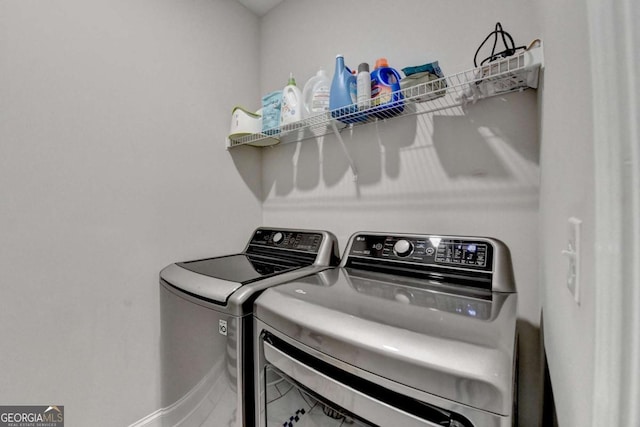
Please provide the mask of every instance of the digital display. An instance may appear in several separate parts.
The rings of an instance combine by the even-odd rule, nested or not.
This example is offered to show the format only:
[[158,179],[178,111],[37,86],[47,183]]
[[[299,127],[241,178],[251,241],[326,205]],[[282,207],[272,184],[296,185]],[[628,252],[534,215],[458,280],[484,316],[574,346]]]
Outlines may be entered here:
[[466,266],[470,265],[474,266],[485,267],[487,262],[487,244],[466,243],[446,241],[440,243],[437,250],[436,257],[436,262],[452,264],[457,264]]
[[320,240],[320,235],[316,234],[304,234],[296,233],[295,238],[292,243],[292,247],[296,249],[303,250],[315,250],[319,244]]

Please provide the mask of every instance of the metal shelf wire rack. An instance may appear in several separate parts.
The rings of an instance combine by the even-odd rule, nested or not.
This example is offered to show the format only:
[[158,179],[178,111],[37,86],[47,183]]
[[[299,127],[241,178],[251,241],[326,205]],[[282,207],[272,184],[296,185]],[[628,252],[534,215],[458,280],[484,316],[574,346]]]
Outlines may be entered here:
[[376,105],[379,101],[374,98],[363,103],[355,104],[310,117],[290,124],[266,130],[262,133],[246,135],[227,139],[227,149],[243,145],[264,146],[301,141],[307,139],[335,133],[341,141],[339,132],[346,127],[354,127],[381,120],[385,120],[400,116],[433,112],[470,103],[489,97],[532,88],[537,88],[539,71],[543,63],[542,47],[540,42],[522,53],[469,70],[405,88],[393,93],[393,98],[399,101],[381,105]]

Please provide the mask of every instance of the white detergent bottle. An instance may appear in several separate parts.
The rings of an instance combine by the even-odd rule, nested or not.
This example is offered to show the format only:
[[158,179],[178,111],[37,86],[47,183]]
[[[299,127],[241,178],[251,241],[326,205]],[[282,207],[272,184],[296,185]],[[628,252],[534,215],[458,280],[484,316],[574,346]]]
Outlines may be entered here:
[[297,87],[293,73],[290,73],[289,81],[283,90],[282,95],[282,99],[280,121],[281,126],[296,122],[302,119],[302,95],[300,91]]
[[331,80],[325,70],[321,68],[316,74],[307,81],[302,92],[303,108],[303,117],[305,118],[325,113],[329,111],[330,92],[331,86]]

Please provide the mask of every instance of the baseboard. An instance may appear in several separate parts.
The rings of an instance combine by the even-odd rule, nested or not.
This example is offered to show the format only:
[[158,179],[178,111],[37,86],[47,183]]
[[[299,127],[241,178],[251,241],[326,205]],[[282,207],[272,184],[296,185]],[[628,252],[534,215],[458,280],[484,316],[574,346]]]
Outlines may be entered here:
[[130,425],[129,427],[162,427],[163,424],[162,419],[164,409],[161,408]]
[[169,406],[159,409],[128,426],[131,427],[155,427],[189,425],[199,425],[210,416],[217,416],[216,403],[222,397],[232,396],[234,398],[226,405],[235,408],[237,403],[233,399],[235,399],[235,393],[229,391],[229,382],[225,373],[226,365],[222,358],[212,368],[205,377],[181,398]]

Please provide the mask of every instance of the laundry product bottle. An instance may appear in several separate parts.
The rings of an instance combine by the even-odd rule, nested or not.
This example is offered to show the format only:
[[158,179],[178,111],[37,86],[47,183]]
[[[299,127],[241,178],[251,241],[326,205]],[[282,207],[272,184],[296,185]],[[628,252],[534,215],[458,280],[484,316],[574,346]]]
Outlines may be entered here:
[[352,123],[360,121],[367,117],[357,114],[358,110],[356,105],[357,99],[357,87],[356,76],[352,74],[351,70],[345,66],[344,57],[340,54],[336,56],[336,63],[330,91],[330,108],[332,117],[336,118],[344,123]]
[[279,127],[281,122],[282,96],[283,94],[281,90],[268,93],[262,97],[262,107],[261,111],[262,115],[262,133],[269,135],[275,135],[280,132]]
[[403,97],[401,92],[400,81],[401,77],[398,71],[388,66],[387,58],[379,58],[376,62],[375,68],[371,75],[371,90],[372,104],[374,115],[378,117],[383,118],[399,114],[403,111],[404,107]]
[[321,114],[329,111],[330,107],[330,98],[331,80],[325,70],[321,68],[316,74],[307,81],[302,91],[303,109],[303,118],[309,117]]
[[357,81],[357,99],[358,109],[361,110],[368,109],[370,106],[371,94],[371,78],[369,70],[369,63],[362,63],[358,66]]
[[282,99],[280,121],[281,126],[296,122],[302,119],[302,95],[300,91],[297,87],[293,73],[290,73],[288,84],[284,88],[282,92]]

